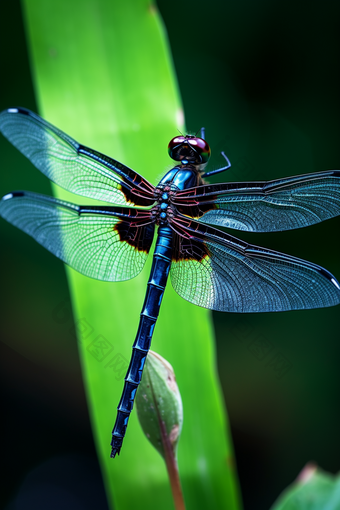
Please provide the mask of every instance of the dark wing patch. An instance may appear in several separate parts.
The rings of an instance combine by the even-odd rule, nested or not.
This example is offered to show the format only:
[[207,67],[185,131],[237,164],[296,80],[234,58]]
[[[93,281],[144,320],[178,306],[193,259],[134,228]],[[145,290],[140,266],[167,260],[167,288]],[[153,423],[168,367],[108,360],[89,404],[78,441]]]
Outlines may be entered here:
[[154,224],[150,223],[142,226],[140,223],[136,222],[131,223],[124,220],[120,220],[114,228],[115,232],[117,232],[121,241],[125,242],[135,249],[139,252],[144,252],[147,256],[153,241],[154,233]]
[[[177,234],[174,235],[173,242],[172,260],[175,262],[190,260],[201,262],[205,258],[209,256],[209,253],[205,244],[187,235],[185,229],[178,227]],[[180,230],[181,235],[177,235]]]

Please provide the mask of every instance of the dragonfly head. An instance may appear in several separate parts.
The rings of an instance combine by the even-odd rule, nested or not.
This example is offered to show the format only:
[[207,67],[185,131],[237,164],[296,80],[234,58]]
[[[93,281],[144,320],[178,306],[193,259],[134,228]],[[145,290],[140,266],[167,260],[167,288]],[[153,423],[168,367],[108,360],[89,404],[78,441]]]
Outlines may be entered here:
[[182,136],[177,136],[170,141],[168,146],[168,150],[170,157],[176,161],[180,161],[184,164],[202,165],[207,163],[210,157],[211,152],[209,144],[203,139],[198,137],[188,135],[184,136],[180,135]]

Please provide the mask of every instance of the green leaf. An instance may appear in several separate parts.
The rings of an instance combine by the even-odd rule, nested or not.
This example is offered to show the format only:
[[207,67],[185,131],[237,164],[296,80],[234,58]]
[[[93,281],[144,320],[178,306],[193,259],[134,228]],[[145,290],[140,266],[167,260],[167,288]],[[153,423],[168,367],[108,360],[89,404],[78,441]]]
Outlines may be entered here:
[[[164,30],[155,6],[148,0],[125,0],[121,2],[109,0],[24,0],[27,30],[33,76],[40,114],[80,142],[121,161],[154,182],[172,165],[167,153],[167,144],[182,126],[182,111]],[[110,460],[110,442],[112,429],[143,301],[151,262],[151,256],[147,268],[133,281],[111,284],[89,279],[68,268],[67,272],[77,328],[84,379],[96,445],[109,501],[118,509],[145,508],[166,510],[172,508],[171,493],[164,463],[142,434],[135,411],[131,416],[120,457]],[[239,509],[238,495],[231,443],[227,437],[228,427],[215,366],[215,354],[210,313],[180,299],[168,285],[151,347],[172,362],[180,385],[185,415],[185,424],[179,446],[178,459],[184,495],[189,509],[201,507]],[[79,204],[90,202],[53,187],[57,196]]]
[[294,483],[284,491],[272,507],[271,510],[339,510],[340,506],[340,475],[335,476],[318,469],[313,465],[307,465]]
[[183,407],[179,389],[177,385],[173,368],[165,359],[153,351],[149,351],[146,362],[141,383],[136,396],[137,412],[140,424],[147,438],[160,454],[165,459],[164,442],[164,429],[170,441],[172,450],[175,455],[178,442],[181,433],[183,421]]

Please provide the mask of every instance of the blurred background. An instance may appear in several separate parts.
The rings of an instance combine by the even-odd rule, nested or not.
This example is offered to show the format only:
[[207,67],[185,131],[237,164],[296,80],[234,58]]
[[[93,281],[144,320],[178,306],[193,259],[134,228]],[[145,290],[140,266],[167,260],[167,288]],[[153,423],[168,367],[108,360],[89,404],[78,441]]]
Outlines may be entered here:
[[[273,3],[267,0],[232,2],[198,0],[194,3],[159,0],[158,5],[167,29],[185,111],[187,130],[195,132],[203,125],[214,155],[211,168],[224,164],[218,153],[224,149],[232,163],[232,169],[213,180],[264,180],[340,167],[339,48],[339,3],[334,1]],[[0,327],[2,410],[1,426],[3,475],[0,505],[8,510],[51,508],[78,509],[107,509],[92,438],[82,383],[64,266],[27,236],[1,220],[1,316]],[[322,468],[333,473],[339,471],[340,427],[339,395],[340,377],[339,307],[320,310],[271,314],[245,315],[214,313],[218,368],[232,431],[237,466],[245,510],[267,509],[286,486],[291,483],[308,461],[313,460]],[[0,108],[20,105],[37,111],[19,0],[1,3],[0,60],[1,65]],[[301,230],[272,234],[236,234],[253,243],[288,253],[320,264],[340,279],[339,246],[340,222],[338,218]],[[0,195],[16,189],[26,189],[51,194],[49,182],[8,143],[0,137]]]

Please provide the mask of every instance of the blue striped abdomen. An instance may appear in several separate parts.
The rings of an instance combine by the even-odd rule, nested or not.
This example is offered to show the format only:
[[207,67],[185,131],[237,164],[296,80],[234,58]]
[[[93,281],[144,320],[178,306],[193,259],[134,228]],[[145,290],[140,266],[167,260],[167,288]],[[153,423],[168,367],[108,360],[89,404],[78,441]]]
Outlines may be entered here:
[[158,235],[155,250],[153,257],[153,262],[141,315],[138,329],[128,370],[125,378],[125,382],[122,396],[117,409],[118,410],[115,424],[112,432],[112,436],[111,447],[112,445],[111,457],[114,458],[120,451],[138,386],[141,380],[146,357],[149,350],[154,329],[166,285],[171,263],[172,246],[172,232],[169,227],[159,226]]

